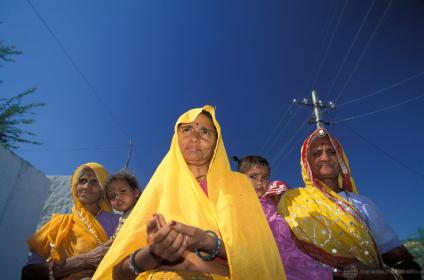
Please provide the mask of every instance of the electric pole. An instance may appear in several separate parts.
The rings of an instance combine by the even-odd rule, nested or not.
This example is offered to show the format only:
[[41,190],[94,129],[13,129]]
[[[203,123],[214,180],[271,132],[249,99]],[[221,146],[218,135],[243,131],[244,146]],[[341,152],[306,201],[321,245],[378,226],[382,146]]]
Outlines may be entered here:
[[298,99],[293,99],[293,103],[300,105],[309,106],[313,107],[313,111],[314,119],[310,120],[309,123],[311,124],[315,123],[317,127],[317,128],[324,127],[324,125],[328,125],[331,123],[325,121],[324,122],[322,109],[326,108],[335,109],[335,104],[331,101],[327,103],[322,102],[318,97],[316,90],[313,90],[311,96],[312,94],[312,102],[311,102],[306,98],[305,98],[301,101],[296,100]]
[[128,156],[124,166],[124,169],[128,169],[129,164],[132,154],[132,139],[130,136],[129,143],[129,147]]

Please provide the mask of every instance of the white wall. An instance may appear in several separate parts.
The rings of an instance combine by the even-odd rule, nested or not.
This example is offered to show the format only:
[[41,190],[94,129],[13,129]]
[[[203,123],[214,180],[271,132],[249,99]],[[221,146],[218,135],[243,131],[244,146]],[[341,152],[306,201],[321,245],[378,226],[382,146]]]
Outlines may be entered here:
[[70,213],[73,205],[73,201],[71,191],[71,176],[46,176],[51,182],[51,184],[48,197],[45,202],[42,212],[38,227],[40,227],[49,221],[50,221],[52,213],[60,213],[58,214]]
[[0,189],[1,193],[0,198],[0,263],[1,279],[20,279],[20,270],[26,260],[27,252],[27,245],[26,240],[35,230],[40,218],[42,209],[46,200],[51,183],[44,174],[33,167],[28,163],[0,145]]

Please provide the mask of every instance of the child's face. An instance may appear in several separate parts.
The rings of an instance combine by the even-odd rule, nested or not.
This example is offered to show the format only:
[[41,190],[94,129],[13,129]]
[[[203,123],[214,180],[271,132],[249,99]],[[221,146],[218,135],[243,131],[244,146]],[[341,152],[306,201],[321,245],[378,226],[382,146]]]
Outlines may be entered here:
[[131,188],[125,180],[116,180],[110,184],[107,191],[107,195],[113,208],[118,211],[124,212],[128,210],[135,205],[139,196],[140,196],[140,192],[138,189],[134,190]]
[[269,183],[269,170],[266,166],[260,165],[255,165],[247,171],[246,174],[252,183],[255,189],[257,196],[260,197],[267,191]]

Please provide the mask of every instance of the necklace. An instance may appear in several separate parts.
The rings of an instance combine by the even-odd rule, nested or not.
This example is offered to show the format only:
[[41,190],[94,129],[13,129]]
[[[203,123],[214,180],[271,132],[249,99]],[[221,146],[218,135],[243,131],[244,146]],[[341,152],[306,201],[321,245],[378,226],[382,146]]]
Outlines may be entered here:
[[100,215],[103,211],[101,208],[99,211],[95,216],[96,217]]
[[[88,229],[89,231],[95,238],[99,244],[102,244],[102,242],[95,231],[87,221],[82,215],[78,209],[77,212],[77,213],[80,218],[84,224]],[[101,209],[98,214],[96,216],[100,214],[102,211]]]

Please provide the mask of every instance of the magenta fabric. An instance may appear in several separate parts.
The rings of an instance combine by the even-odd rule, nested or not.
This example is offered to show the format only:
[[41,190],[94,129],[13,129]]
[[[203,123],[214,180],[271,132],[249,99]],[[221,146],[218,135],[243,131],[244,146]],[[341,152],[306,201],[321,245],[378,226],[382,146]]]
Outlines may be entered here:
[[273,234],[285,269],[287,280],[319,279],[320,280],[333,279],[332,272],[330,268],[324,266],[316,261],[299,249],[296,245],[291,233],[290,228],[286,221],[276,212],[276,208],[272,201],[268,198],[260,198],[260,201]]
[[206,196],[208,197],[208,189],[207,182],[208,181],[204,180],[200,182],[199,183],[199,184],[201,187]]

